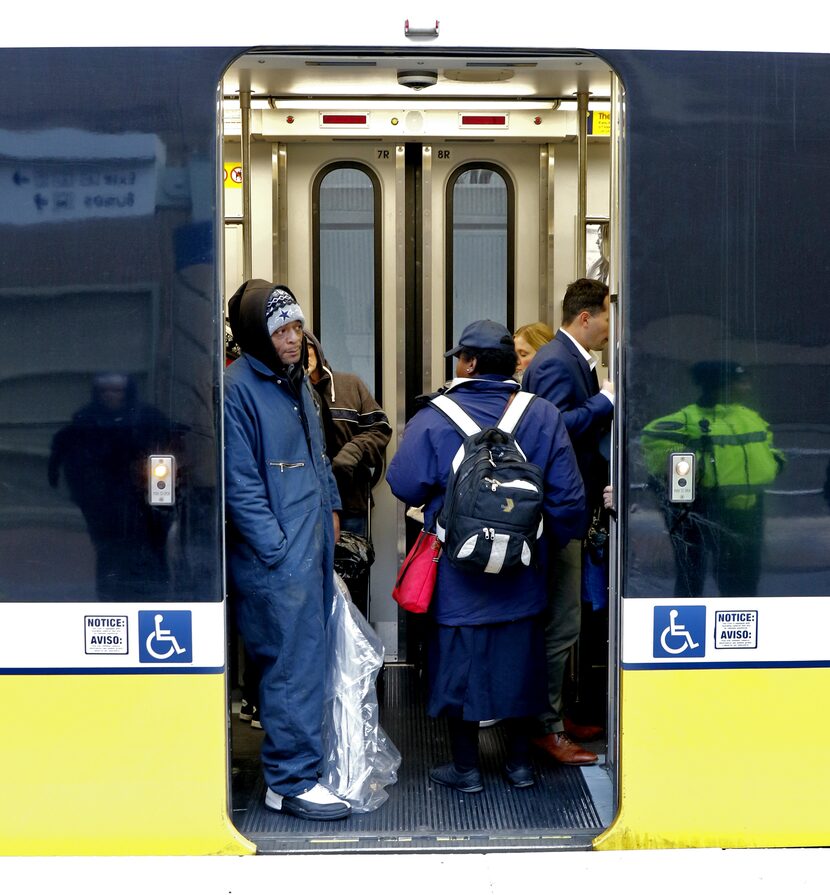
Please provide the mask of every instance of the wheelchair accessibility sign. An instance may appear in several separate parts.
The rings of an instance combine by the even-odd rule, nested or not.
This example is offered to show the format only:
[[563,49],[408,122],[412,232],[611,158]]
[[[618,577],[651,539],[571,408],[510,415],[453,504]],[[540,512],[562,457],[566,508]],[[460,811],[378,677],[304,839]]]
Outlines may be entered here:
[[693,658],[705,656],[706,606],[654,606],[653,646],[653,658]]
[[139,662],[144,663],[192,663],[192,614],[190,610],[157,610],[147,611],[143,610],[138,612],[139,644]]

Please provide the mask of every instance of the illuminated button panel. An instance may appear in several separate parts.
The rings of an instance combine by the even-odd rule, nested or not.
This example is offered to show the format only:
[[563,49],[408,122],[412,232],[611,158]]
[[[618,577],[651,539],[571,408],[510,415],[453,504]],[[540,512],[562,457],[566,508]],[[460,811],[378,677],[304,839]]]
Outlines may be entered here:
[[153,455],[148,458],[148,500],[151,505],[160,506],[172,506],[175,501],[175,477],[176,467],[175,458],[171,455]]
[[674,503],[692,503],[695,498],[695,453],[671,453],[669,459],[669,500]]

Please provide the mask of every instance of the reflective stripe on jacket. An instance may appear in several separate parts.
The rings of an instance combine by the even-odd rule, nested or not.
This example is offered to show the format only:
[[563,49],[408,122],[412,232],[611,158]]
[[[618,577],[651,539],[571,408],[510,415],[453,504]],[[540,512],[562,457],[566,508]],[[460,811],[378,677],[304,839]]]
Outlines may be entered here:
[[713,492],[716,488],[722,496],[755,495],[775,479],[786,461],[783,453],[773,447],[772,435],[766,422],[753,410],[741,404],[718,404],[710,408],[692,404],[674,413],[652,421],[642,431],[642,445],[647,468],[652,475],[662,479],[668,474],[668,454],[680,451],[693,452],[696,458],[696,474],[699,488]]

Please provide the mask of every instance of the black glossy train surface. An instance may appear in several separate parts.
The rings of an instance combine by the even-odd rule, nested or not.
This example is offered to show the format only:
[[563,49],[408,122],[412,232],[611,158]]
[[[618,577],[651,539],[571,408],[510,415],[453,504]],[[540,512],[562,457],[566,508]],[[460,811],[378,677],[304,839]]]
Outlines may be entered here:
[[[830,681],[830,518],[828,511],[830,325],[825,296],[830,250],[824,224],[830,200],[830,56],[792,53],[700,52],[557,47],[553,21],[525,46],[427,44],[402,38],[215,48],[0,48],[0,452],[0,692],[5,710],[0,848],[7,854],[241,854],[255,851],[368,851],[826,845],[830,776],[819,755],[794,757],[788,725],[808,720],[814,743],[830,735],[821,705]],[[224,302],[245,274],[288,282],[306,301],[319,336],[370,380],[394,425],[393,450],[417,394],[445,380],[441,356],[468,316],[498,315],[511,328],[538,318],[557,325],[562,286],[580,274],[582,228],[604,226],[614,311],[613,345],[603,359],[617,385],[613,478],[617,503],[607,656],[608,728],[601,768],[547,779],[564,803],[550,812],[541,786],[524,827],[502,829],[491,815],[471,817],[468,805],[425,816],[402,778],[385,808],[343,831],[267,827],[239,804],[245,770],[233,707],[236,666],[223,577],[222,402]],[[747,526],[736,534],[721,517],[696,520],[669,506],[652,424],[692,408],[705,365],[727,389],[724,403],[744,404],[763,418],[785,463],[759,486]],[[415,636],[388,596],[406,536],[404,515],[380,486],[370,616],[387,649],[386,701],[404,713],[416,703]],[[457,186],[501,183],[506,253],[495,294],[460,295],[461,254],[473,271],[493,229]],[[347,187],[361,190],[359,230],[370,259],[368,272],[338,267],[333,238]],[[148,500],[148,461],[172,456],[176,499],[164,505]],[[331,285],[352,277],[363,298],[340,317]],[[436,71],[437,83],[414,94],[396,75],[420,68]],[[95,413],[120,388],[125,408],[114,426]],[[581,135],[574,99],[583,93],[594,127]],[[587,201],[577,197],[578,155],[587,150]],[[414,738],[401,774],[422,758],[423,741]],[[728,371],[745,369],[752,390],[739,392]],[[243,170],[251,180],[250,202],[235,193]],[[392,735],[410,749],[404,722]]]

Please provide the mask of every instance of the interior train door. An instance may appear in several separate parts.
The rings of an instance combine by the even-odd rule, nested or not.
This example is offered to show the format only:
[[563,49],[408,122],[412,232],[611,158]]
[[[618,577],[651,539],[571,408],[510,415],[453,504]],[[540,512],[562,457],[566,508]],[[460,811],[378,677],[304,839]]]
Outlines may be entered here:
[[[543,253],[546,209],[544,179],[540,180],[540,160],[544,170],[546,152],[539,145],[480,142],[348,142],[278,144],[273,148],[275,185],[274,276],[310,298],[312,326],[334,368],[357,373],[370,387],[386,411],[395,432],[388,451],[390,458],[405,423],[411,396],[440,386],[452,373],[443,353],[471,320],[488,317],[510,328],[540,319],[547,297],[547,279]],[[406,641],[391,591],[406,540],[403,512],[382,479],[375,488],[371,530],[377,559],[373,565],[369,617],[385,644],[387,660],[406,659]]]
[[[254,273],[289,284],[298,296],[333,368],[360,374],[383,406],[395,433],[387,453],[391,457],[417,394],[437,389],[452,373],[443,355],[472,319],[493,318],[511,329],[539,319],[557,325],[556,300],[573,274],[575,148],[571,142],[498,142],[491,132],[487,139],[429,138],[416,142],[331,137],[328,141],[257,142],[252,145],[252,208]],[[382,479],[373,491],[372,536],[375,548],[369,617],[385,644],[387,660],[406,659],[405,636],[390,591],[407,542],[403,513]],[[589,208],[607,220],[608,177],[592,174],[589,191]],[[225,235],[229,269],[239,252],[234,228]],[[592,147],[600,168],[607,148]]]
[[540,260],[541,233],[546,233],[545,221],[539,216],[547,195],[540,174],[540,164],[544,167],[546,153],[540,145],[445,141],[425,144],[422,149],[423,183],[423,305],[424,335],[423,384],[425,389],[439,385],[452,371],[442,354],[456,343],[465,325],[476,319],[490,318],[506,325],[513,332],[517,326],[542,319],[547,298],[547,267]]
[[[358,374],[370,388],[396,430],[403,418],[399,389],[400,336],[403,332],[404,272],[399,256],[398,220],[403,206],[403,149],[392,143],[347,142],[276,144],[273,150],[276,195],[274,237],[275,277],[291,284],[307,300],[310,322],[333,369]],[[375,504],[371,514],[371,534],[376,558],[371,573],[369,616],[384,643],[387,661],[399,658],[397,608],[390,596],[397,567],[397,505],[382,477],[372,492]],[[386,455],[394,449],[395,436]]]

